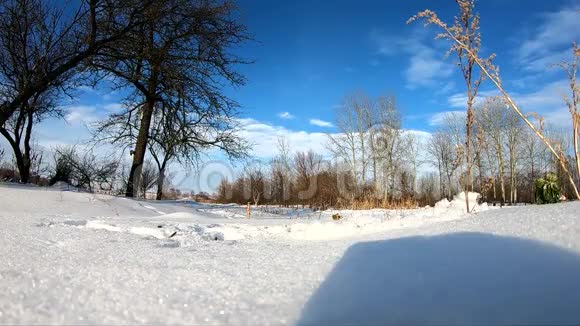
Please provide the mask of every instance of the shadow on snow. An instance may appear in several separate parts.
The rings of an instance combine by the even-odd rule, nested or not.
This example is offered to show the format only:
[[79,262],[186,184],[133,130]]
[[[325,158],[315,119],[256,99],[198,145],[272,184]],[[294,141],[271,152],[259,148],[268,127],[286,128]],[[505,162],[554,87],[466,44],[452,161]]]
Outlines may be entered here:
[[350,247],[303,309],[298,325],[327,324],[462,324],[580,324],[580,256],[566,250],[536,241],[478,233],[459,233],[429,237],[411,237],[384,241],[360,243]]

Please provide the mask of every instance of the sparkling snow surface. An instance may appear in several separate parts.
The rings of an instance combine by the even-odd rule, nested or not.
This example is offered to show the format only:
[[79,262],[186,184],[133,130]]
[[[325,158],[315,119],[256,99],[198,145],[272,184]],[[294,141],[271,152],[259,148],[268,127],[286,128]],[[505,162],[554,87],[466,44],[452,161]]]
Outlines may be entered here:
[[[438,203],[435,208],[408,210],[329,211],[315,212],[301,208],[253,207],[251,219],[245,219],[245,207],[234,205],[205,205],[187,201],[171,202],[138,201],[101,195],[0,184],[0,324],[274,324],[580,324],[580,202],[498,209],[481,205],[469,216],[463,212],[463,198]],[[344,219],[332,222],[331,215],[338,212]]]

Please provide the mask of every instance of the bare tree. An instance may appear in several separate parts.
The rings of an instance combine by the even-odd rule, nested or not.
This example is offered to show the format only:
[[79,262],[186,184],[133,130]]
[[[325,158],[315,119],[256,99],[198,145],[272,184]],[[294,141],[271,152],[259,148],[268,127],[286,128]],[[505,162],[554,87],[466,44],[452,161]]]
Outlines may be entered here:
[[424,149],[424,144],[417,135],[410,132],[406,132],[403,136],[404,152],[404,161],[408,171],[409,184],[413,192],[412,194],[414,197],[417,184],[418,169],[425,163],[424,157],[421,157],[421,154]]
[[288,201],[290,198],[292,171],[291,172],[290,151],[288,141],[283,136],[279,136],[277,145],[279,154],[271,160],[271,175],[272,199],[278,204],[288,205]]
[[[139,127],[133,152],[133,161],[126,193],[128,197],[133,196],[133,186],[139,184],[140,171],[146,154],[149,138],[152,118],[156,112],[179,106],[187,107],[189,112],[197,114],[199,119],[210,112],[234,111],[237,104],[221,93],[221,86],[226,82],[236,85],[242,84],[244,80],[233,68],[235,64],[245,62],[229,52],[229,48],[247,39],[244,27],[235,21],[234,7],[230,1],[220,2],[193,0],[164,0],[155,2],[154,6],[143,8],[143,14],[149,18],[147,23],[126,42],[114,48],[108,48],[109,52],[93,61],[94,67],[108,72],[115,77],[119,87],[130,86],[135,90],[131,97],[139,104],[132,109],[139,117]],[[175,104],[181,100],[180,106]]]
[[255,161],[254,163],[246,165],[244,172],[247,183],[246,187],[247,187],[249,195],[255,206],[259,204],[265,193],[265,175],[262,169],[262,165]]
[[[161,199],[166,170],[170,162],[174,160],[185,166],[195,167],[203,155],[208,151],[214,149],[222,151],[233,161],[247,157],[248,145],[244,139],[238,136],[239,125],[233,116],[234,112],[223,108],[201,108],[188,106],[183,99],[178,98],[176,102],[169,102],[170,106],[154,112],[151,117],[147,148],[158,168],[157,200]],[[104,142],[123,145],[125,149],[130,147],[137,141],[140,130],[141,118],[133,113],[133,108],[128,107],[124,112],[112,115],[105,120],[97,123],[93,132],[93,139],[97,142]]]
[[476,116],[477,122],[478,125],[486,137],[487,141],[491,143],[495,153],[495,158],[498,163],[498,178],[500,183],[501,199],[503,204],[506,200],[505,173],[505,165],[504,145],[507,137],[506,133],[508,128],[508,112],[505,106],[505,102],[499,98],[486,98],[483,104],[478,108]]
[[439,179],[440,181],[439,190],[441,194],[446,196],[448,199],[452,198],[453,194],[452,180],[454,173],[458,166],[457,162],[456,153],[453,143],[449,141],[450,137],[446,129],[441,128],[432,134],[428,148],[428,152],[430,156],[436,163],[439,173]]
[[556,65],[564,70],[567,76],[571,93],[571,96],[564,96],[564,100],[570,112],[572,120],[573,142],[573,147],[576,166],[576,173],[580,176],[580,150],[579,146],[580,128],[580,112],[578,108],[578,103],[580,100],[580,85],[576,84],[577,69],[580,56],[580,48],[575,42],[572,47],[573,59],[569,62],[564,62]]
[[[395,178],[402,159],[402,151],[403,147],[401,143],[402,134],[401,125],[401,118],[395,100],[395,96],[383,97],[378,97],[376,107],[377,121],[374,129],[375,133],[373,138],[375,143],[374,147],[378,154],[377,158],[380,164],[383,176],[382,181],[383,186],[382,193],[383,201],[386,202],[389,200],[390,192],[395,186]],[[375,190],[379,193],[381,189]]]
[[318,192],[320,191],[317,177],[322,170],[322,156],[311,150],[307,152],[297,152],[294,157],[294,164],[296,176],[296,181],[295,183],[298,199],[305,201],[312,205]]
[[510,203],[513,204],[517,202],[518,198],[517,175],[518,175],[517,168],[518,163],[521,157],[520,153],[521,151],[518,145],[521,144],[524,129],[523,122],[513,111],[508,109],[504,104],[503,108],[506,113],[506,146],[508,151],[509,159],[510,187]]
[[343,161],[350,169],[351,175],[358,185],[359,175],[358,171],[361,159],[359,153],[359,138],[357,134],[357,128],[358,124],[357,117],[352,106],[350,106],[348,101],[346,98],[345,101],[336,111],[336,126],[338,130],[338,134],[328,134],[329,143],[327,147],[334,157]]
[[39,155],[39,153],[34,153],[31,146],[33,125],[40,122],[48,116],[58,117],[62,116],[62,110],[55,106],[51,98],[52,95],[45,93],[35,97],[28,102],[23,104],[7,122],[2,126],[0,126],[0,132],[11,146],[19,173],[20,182],[25,183],[29,182],[31,174],[31,169],[33,165],[35,156]]
[[437,175],[434,173],[429,173],[425,175],[422,175],[419,179],[418,184],[419,194],[420,200],[424,200],[424,204],[433,205],[442,195],[437,192]]
[[352,109],[355,116],[356,125],[355,126],[356,135],[358,140],[358,146],[360,154],[361,176],[361,182],[364,187],[367,179],[367,172],[369,153],[367,149],[368,137],[371,128],[373,124],[372,118],[374,102],[364,93],[359,91],[359,92],[354,93],[346,98],[345,104]]
[[231,199],[232,201],[233,193],[232,184],[229,182],[227,178],[223,178],[218,186],[217,193],[217,198],[218,202],[224,203],[228,203]]
[[[68,91],[73,84],[77,85],[82,72],[82,65],[88,59],[98,54],[106,47],[126,37],[128,33],[143,23],[143,16],[129,8],[136,0],[123,1],[113,0],[80,0],[77,7],[71,6],[65,8],[63,4],[38,0],[7,0],[0,2],[0,99],[0,132],[8,141],[13,149],[22,182],[27,182],[30,174],[30,138],[34,124],[51,114],[58,116],[60,112],[55,107],[54,99],[64,92]],[[147,7],[151,1],[146,1],[141,5]]]

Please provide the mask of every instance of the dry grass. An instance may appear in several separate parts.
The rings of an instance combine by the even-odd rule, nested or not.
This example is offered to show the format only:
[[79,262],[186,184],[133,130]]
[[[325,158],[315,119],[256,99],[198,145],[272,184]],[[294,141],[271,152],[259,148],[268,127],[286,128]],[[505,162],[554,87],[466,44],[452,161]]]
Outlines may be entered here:
[[371,199],[365,198],[367,199],[360,199],[354,200],[350,206],[344,208],[349,208],[355,210],[381,209],[411,209],[419,207],[419,203],[414,199],[393,199],[388,201],[384,200]]

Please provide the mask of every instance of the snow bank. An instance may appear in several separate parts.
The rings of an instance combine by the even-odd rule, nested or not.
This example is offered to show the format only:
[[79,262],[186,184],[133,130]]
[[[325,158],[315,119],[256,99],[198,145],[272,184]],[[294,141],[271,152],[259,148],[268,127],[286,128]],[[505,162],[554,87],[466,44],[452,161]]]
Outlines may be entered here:
[[[145,225],[136,225],[125,222],[118,224],[114,224],[100,220],[67,220],[61,221],[51,220],[36,224],[40,227],[53,227],[57,226],[108,231],[111,232],[118,232],[136,235],[148,238],[153,238],[161,240],[172,238],[173,246],[187,246],[194,242],[207,241],[234,241],[259,236],[262,228],[246,225],[234,225],[212,224],[208,225],[192,224],[183,224],[171,225],[171,224],[151,226]],[[181,214],[165,214],[172,215],[173,218],[181,216]],[[144,222],[138,222],[135,224],[141,224]]]
[[[96,232],[118,232],[165,241],[170,246],[188,246],[193,243],[212,241],[237,241],[257,239],[278,238],[300,241],[336,240],[361,237],[407,228],[415,228],[430,224],[464,218],[468,216],[465,212],[465,198],[463,193],[459,194],[452,200],[443,199],[432,207],[404,210],[373,209],[369,210],[341,210],[313,211],[309,208],[268,206],[252,207],[250,219],[246,215],[246,206],[231,204],[206,204],[196,203],[193,207],[189,201],[177,202],[134,201],[110,196],[68,192],[57,193],[6,190],[13,196],[18,194],[21,198],[5,203],[8,211],[25,208],[32,212],[43,211],[51,212],[43,226],[53,227],[58,226],[92,230]],[[478,193],[470,193],[469,198],[473,212],[480,212],[488,209],[486,204],[477,205]],[[337,212],[344,218],[335,222],[331,216]],[[36,200],[29,204],[29,197],[34,194]]]
[[[438,214],[449,214],[462,215],[467,212],[466,208],[466,204],[465,191],[455,195],[451,202],[445,198],[436,203],[434,207]],[[468,194],[469,208],[471,213],[475,213],[487,210],[489,209],[487,203],[478,204],[480,194],[475,192],[469,192]]]
[[[259,238],[268,238],[275,237],[301,241],[337,240],[365,236],[407,228],[415,228],[430,224],[459,219],[467,217],[465,206],[465,193],[460,193],[451,201],[444,199],[436,203],[434,208],[428,207],[411,210],[394,210],[378,209],[357,211],[347,210],[312,212],[309,218],[291,219],[283,215],[267,215],[273,208],[261,210],[256,209],[249,220],[241,214],[242,206],[220,205],[209,205],[191,212],[179,212],[164,214],[149,218],[115,224],[101,220],[64,220],[60,225],[127,233],[162,240],[172,239],[164,242],[163,246],[177,247],[205,241],[238,241]],[[228,223],[192,223],[199,218],[198,211],[216,215],[216,220],[227,218]],[[470,209],[473,213],[489,209],[486,204],[478,205],[479,193],[469,193]],[[296,212],[307,213],[304,209],[279,209],[280,214],[292,214]],[[332,220],[332,214],[339,213],[343,218],[338,221]],[[156,207],[141,205],[147,209],[159,211]],[[273,224],[264,226],[265,220]],[[48,226],[54,226],[55,222],[51,222]]]
[[56,190],[66,191],[72,189],[74,189],[74,187],[70,185],[66,182],[62,181],[57,181],[57,182],[53,184],[53,185],[49,187]]
[[187,212],[175,212],[177,213],[161,214],[156,218],[169,219],[175,219],[192,220],[196,218],[195,214]]

